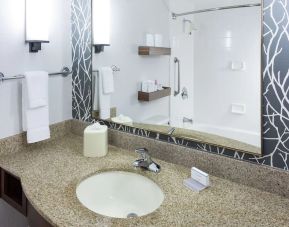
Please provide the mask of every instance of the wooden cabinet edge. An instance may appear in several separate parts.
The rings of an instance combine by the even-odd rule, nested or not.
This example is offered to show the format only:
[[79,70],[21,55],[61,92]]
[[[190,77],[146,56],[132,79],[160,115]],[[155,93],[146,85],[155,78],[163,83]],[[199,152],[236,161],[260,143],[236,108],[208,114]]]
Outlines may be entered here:
[[31,204],[28,200],[27,202],[27,218],[29,227],[54,227],[47,221],[41,216]]
[[15,179],[20,181],[20,185],[21,183],[21,179],[7,171],[2,168],[0,168],[0,198],[1,198],[6,202],[25,216],[26,216],[28,221],[29,227],[53,227],[46,219],[41,216],[31,204],[26,197],[25,193],[24,193],[21,185],[22,199],[22,203],[21,205],[16,202],[7,195],[5,193],[5,174],[7,174],[11,177],[15,178]]
[[[1,171],[1,198],[14,208],[24,215],[26,216],[27,214],[27,200],[25,195],[22,189],[21,182],[20,178],[11,173],[7,171],[2,168]],[[21,188],[18,190],[21,190],[21,204],[20,204],[7,194],[6,194],[5,190],[7,182],[5,182],[7,176],[8,176],[15,179],[14,180],[20,181],[19,182]]]

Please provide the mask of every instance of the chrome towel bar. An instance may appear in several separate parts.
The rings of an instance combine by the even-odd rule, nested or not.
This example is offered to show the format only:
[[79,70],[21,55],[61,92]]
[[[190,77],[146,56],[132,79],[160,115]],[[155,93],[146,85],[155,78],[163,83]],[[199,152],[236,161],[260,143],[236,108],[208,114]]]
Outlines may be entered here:
[[[64,67],[61,72],[49,73],[49,76],[62,75],[64,77],[66,77],[72,73],[72,72],[68,67]],[[6,77],[1,71],[0,74],[0,82],[2,82],[8,80],[23,79],[24,77],[24,75],[18,75],[10,77]]]
[[[113,71],[114,72],[120,72],[121,71],[120,68],[114,65],[112,65],[111,68]],[[99,72],[99,70],[93,70],[93,72]]]

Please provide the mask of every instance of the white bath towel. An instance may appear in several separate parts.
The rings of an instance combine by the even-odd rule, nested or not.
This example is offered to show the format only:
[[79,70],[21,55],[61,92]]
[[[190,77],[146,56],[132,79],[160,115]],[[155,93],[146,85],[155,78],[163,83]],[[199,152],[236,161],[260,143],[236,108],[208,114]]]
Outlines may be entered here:
[[23,126],[23,130],[27,132],[27,143],[33,143],[48,139],[50,138],[49,119],[48,93],[48,73],[40,71],[26,72],[22,84],[22,110],[23,120],[22,118]]
[[31,109],[49,105],[48,104],[48,73],[43,71],[33,71],[28,73],[25,75],[30,75],[25,77],[27,86],[28,102],[29,108]]
[[100,118],[104,120],[110,118],[111,100],[111,95],[114,91],[113,78],[113,72],[111,68],[109,67],[104,67],[99,70],[99,96],[99,104]]

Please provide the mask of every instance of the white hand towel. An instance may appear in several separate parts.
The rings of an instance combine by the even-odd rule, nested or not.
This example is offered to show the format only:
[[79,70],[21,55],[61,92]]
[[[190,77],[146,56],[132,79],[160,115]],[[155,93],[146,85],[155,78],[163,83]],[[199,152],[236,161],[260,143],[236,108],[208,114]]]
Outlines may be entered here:
[[[34,80],[35,76],[35,72],[26,72],[22,84],[22,110],[23,120],[22,118],[23,126],[23,130],[27,132],[27,143],[33,143],[48,139],[50,138],[49,119],[48,94],[48,73],[42,72],[38,74],[38,78]],[[36,91],[29,91],[31,89]],[[39,81],[42,79],[44,81]],[[30,101],[35,100],[37,101]]]
[[48,104],[48,73],[43,71],[32,71],[25,74],[29,76],[25,76],[27,86],[28,102],[29,108],[31,109],[43,106],[47,106]]
[[100,69],[102,76],[103,90],[104,94],[112,94],[114,91],[114,86],[113,69],[112,71],[111,67],[104,67]]
[[[99,80],[98,84],[99,90],[99,104],[100,118],[104,120],[110,118],[111,98],[111,94],[112,94],[114,90],[113,85],[113,75],[111,68],[105,67],[104,67],[99,70]],[[105,77],[110,77],[109,79]]]
[[98,111],[99,109],[99,91],[98,93],[99,87],[99,81],[98,79],[99,75],[98,73],[94,73],[92,78],[93,84],[93,109],[94,111]]

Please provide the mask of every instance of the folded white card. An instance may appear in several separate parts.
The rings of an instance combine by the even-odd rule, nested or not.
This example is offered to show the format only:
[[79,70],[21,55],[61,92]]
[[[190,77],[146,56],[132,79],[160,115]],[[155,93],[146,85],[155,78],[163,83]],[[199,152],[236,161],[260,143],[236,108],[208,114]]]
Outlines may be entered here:
[[210,183],[209,182],[209,175],[206,173],[194,167],[191,170],[191,178],[205,186],[208,187]]

